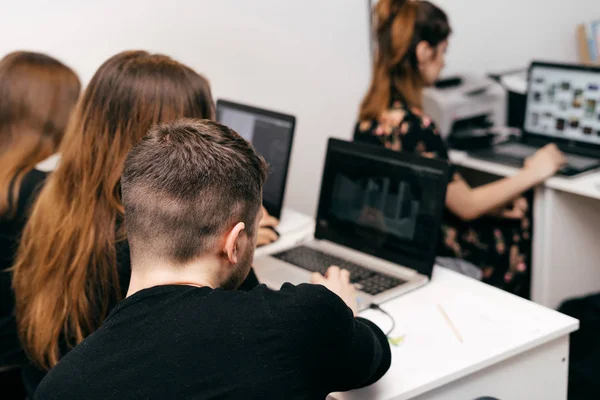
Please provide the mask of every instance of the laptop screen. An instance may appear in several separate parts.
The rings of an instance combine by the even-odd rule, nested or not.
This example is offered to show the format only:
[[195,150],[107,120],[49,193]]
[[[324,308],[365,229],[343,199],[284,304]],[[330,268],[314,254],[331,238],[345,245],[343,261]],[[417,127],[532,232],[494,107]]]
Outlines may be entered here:
[[449,172],[447,163],[439,160],[433,160],[362,144],[352,143],[331,139],[328,151],[322,184],[315,235],[317,239],[323,239],[414,269],[424,275],[431,276],[437,246]]
[[235,131],[251,143],[259,154],[263,156],[269,165],[269,175],[263,187],[263,203],[269,214],[279,218],[281,214],[294,131],[295,125],[295,117],[226,101],[220,100],[217,103],[217,120]]
[[534,63],[531,67],[530,71],[525,120],[525,131],[544,136],[594,144],[600,144],[600,69],[581,67]]

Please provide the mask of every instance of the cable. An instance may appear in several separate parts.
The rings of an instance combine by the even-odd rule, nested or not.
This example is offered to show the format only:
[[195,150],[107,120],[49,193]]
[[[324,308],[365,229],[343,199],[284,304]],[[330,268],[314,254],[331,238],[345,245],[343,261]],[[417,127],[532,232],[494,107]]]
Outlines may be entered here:
[[370,310],[371,309],[377,310],[384,314],[391,320],[392,324],[391,328],[384,334],[388,336],[392,333],[395,328],[395,321],[391,314],[390,314],[379,306],[378,304],[372,303],[369,306]]

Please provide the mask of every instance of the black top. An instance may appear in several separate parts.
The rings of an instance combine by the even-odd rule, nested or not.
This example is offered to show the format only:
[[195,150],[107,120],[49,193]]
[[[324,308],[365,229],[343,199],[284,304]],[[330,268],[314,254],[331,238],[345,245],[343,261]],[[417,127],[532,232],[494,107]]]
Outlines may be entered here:
[[14,313],[14,295],[11,287],[12,279],[12,274],[6,271],[13,264],[22,231],[25,225],[30,206],[42,187],[46,177],[46,173],[37,170],[33,170],[24,175],[20,187],[15,211],[12,217],[0,216],[0,366],[17,365],[22,364],[25,360],[25,356],[19,344]]
[[[47,372],[39,369],[29,363],[19,341],[14,311],[15,303],[14,295],[11,285],[13,276],[4,270],[12,266],[19,243],[19,239],[27,220],[29,208],[39,193],[48,174],[34,169],[26,174],[23,178],[19,193],[17,208],[13,218],[0,218],[0,366],[23,365],[22,376],[28,396],[32,397],[37,387]],[[130,276],[130,254],[127,240],[116,243],[117,265],[123,299],[125,297],[128,289]],[[250,274],[239,290],[250,290],[258,285],[258,280],[252,269]],[[62,348],[62,353],[65,354],[70,350],[65,344]],[[114,298],[109,310],[117,304],[118,300]]]
[[[117,265],[119,276],[121,289],[123,299],[126,296],[129,284],[131,272],[130,268],[130,255],[128,241],[121,241],[116,243],[117,259]],[[23,381],[29,398],[32,398],[38,386],[48,371],[39,369],[31,364],[29,364],[23,368],[22,375]],[[259,284],[258,280],[253,270],[251,270],[249,275],[239,289],[243,291],[251,290]],[[67,354],[70,350],[69,346],[63,345],[61,349],[63,355]],[[117,305],[117,299],[113,299],[113,301],[109,307],[110,310]],[[13,328],[13,335],[16,339],[18,344],[16,328]]]
[[261,285],[248,292],[174,285],[145,289],[124,300],[112,311],[102,327],[67,354],[40,384],[34,399],[215,399],[324,399],[328,393],[363,387],[376,381],[389,369],[392,355],[386,337],[375,324],[360,318],[354,318],[351,311],[339,297],[322,286],[305,284],[297,286],[284,284],[281,291],[272,291]]

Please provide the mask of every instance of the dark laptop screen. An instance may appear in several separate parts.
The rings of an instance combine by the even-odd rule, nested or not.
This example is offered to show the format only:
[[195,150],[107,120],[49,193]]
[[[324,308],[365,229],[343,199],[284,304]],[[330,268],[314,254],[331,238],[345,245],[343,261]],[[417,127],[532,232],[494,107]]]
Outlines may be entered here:
[[530,69],[525,121],[525,129],[528,133],[532,133],[552,138],[600,145],[600,68],[595,69],[590,67],[534,63]]
[[315,236],[413,269],[430,277],[437,247],[448,178],[448,164],[443,161],[428,159],[364,145],[339,141],[331,139],[329,146],[322,185]]
[[295,124],[295,120],[293,116],[281,114],[230,102],[219,100],[217,104],[217,120],[235,131],[247,140],[252,143],[257,152],[263,156],[269,165],[269,176],[263,187],[263,202],[269,213],[278,218],[280,217],[283,201]]

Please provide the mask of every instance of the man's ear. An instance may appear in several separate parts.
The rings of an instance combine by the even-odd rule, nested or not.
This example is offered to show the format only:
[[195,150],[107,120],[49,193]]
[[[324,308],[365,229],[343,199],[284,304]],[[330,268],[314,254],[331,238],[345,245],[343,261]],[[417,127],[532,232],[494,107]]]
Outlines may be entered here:
[[226,237],[225,244],[223,251],[227,255],[228,259],[231,264],[237,264],[238,260],[238,247],[240,239],[241,234],[245,228],[245,224],[242,222],[238,222],[228,233]]
[[435,49],[427,42],[423,40],[418,43],[416,50],[416,54],[418,63],[421,64],[425,62],[431,61],[434,57]]

